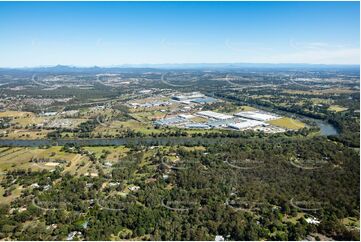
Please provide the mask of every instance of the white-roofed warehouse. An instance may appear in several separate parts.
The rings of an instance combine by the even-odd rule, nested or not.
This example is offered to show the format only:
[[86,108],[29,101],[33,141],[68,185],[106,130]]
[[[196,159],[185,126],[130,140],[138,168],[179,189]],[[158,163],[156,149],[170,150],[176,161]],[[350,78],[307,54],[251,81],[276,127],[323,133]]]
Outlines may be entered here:
[[240,112],[236,114],[235,115],[235,116],[244,117],[244,118],[256,120],[261,121],[268,121],[281,118],[282,117],[272,114],[261,111],[242,111],[244,112]]
[[220,120],[230,119],[234,117],[232,115],[228,115],[215,112],[211,111],[201,111],[196,113],[198,114],[198,115],[210,118],[212,118]]
[[237,129],[239,130],[251,128],[259,126],[268,126],[269,124],[259,121],[255,120],[251,120],[241,119],[240,122],[228,124],[228,127],[231,128]]

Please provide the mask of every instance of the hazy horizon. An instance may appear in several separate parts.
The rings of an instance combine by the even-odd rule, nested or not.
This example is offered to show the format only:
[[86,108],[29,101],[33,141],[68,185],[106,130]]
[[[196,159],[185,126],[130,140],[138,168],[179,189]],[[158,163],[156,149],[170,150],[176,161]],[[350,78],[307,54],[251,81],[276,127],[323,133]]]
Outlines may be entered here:
[[200,66],[202,65],[207,66],[222,66],[227,65],[250,66],[293,66],[291,67],[300,66],[334,66],[360,67],[360,64],[337,64],[307,63],[256,63],[238,62],[240,63],[234,62],[230,62],[228,63],[158,63],[160,64],[153,63],[131,64],[106,65],[75,65],[61,64],[47,65],[25,66],[16,66],[12,67],[6,66],[0,66],[0,68],[5,69],[21,69],[44,68],[64,67],[77,68],[130,68],[134,67],[135,68],[140,67],[140,68],[144,67],[161,66]]

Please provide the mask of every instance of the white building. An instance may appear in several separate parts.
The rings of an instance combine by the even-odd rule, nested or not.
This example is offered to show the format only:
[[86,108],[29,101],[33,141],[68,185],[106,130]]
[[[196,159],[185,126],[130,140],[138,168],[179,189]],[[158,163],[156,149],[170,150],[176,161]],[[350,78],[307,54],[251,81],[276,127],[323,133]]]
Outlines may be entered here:
[[201,112],[197,112],[197,114],[204,117],[217,119],[220,120],[230,119],[234,117],[231,115],[229,115],[218,113],[211,111],[199,111]]
[[188,93],[181,95],[173,96],[172,99],[180,101],[182,101],[190,99],[201,98],[205,96],[205,95],[198,92],[191,92],[193,93]]
[[139,93],[144,94],[148,94],[152,92],[152,90],[142,90],[140,91],[139,92]]
[[61,116],[62,115],[66,116],[71,117],[75,116],[79,114],[79,110],[68,110],[70,111],[65,111],[61,112]]
[[236,114],[234,115],[237,116],[242,117],[255,120],[262,121],[267,121],[282,118],[276,115],[260,111],[243,111]]
[[216,235],[215,240],[216,241],[225,241],[224,237],[220,235]]
[[56,112],[44,112],[46,113],[41,113],[40,116],[46,116],[46,117],[50,116],[54,116],[58,113]]
[[229,124],[228,125],[229,128],[238,129],[238,130],[247,129],[259,126],[264,126],[262,127],[269,125],[269,124],[259,121],[255,120],[240,119],[240,122],[233,123]]
[[78,231],[73,231],[69,233],[66,240],[69,241],[74,240],[75,237],[82,236],[82,233]]
[[35,183],[30,186],[32,188],[39,188],[40,187],[38,183]]
[[194,115],[188,114],[179,114],[178,116],[185,119],[191,119],[195,117]]
[[305,219],[307,223],[316,225],[320,224],[320,221],[313,217],[310,217]]
[[137,191],[141,188],[138,186],[132,186],[128,188],[130,189],[128,190],[133,191]]

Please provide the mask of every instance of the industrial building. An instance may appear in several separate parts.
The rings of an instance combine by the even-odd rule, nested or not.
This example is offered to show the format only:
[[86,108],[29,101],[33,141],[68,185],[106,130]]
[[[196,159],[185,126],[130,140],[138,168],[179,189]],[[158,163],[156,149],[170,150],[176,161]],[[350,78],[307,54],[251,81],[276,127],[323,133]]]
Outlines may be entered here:
[[188,114],[180,114],[177,116],[185,119],[191,119],[195,117],[194,115]]
[[217,99],[210,97],[205,97],[201,98],[198,98],[190,100],[190,101],[194,103],[201,104],[212,103],[217,101]]
[[245,119],[239,119],[238,122],[232,123],[227,126],[230,128],[231,128],[239,130],[245,129],[252,128],[259,126],[268,126],[269,124],[259,121],[255,120]]
[[152,101],[154,102],[138,103],[129,103],[130,106],[134,108],[140,107],[143,108],[157,107],[162,106],[168,106],[172,104],[170,102],[156,101]]
[[[155,121],[154,124],[160,126],[175,126],[190,129],[228,129],[245,130],[250,129],[257,130],[259,129],[271,133],[282,132],[282,129],[273,126],[266,123],[268,121],[281,118],[280,116],[260,110],[250,111],[243,111],[232,115],[210,111],[202,111],[202,105],[218,101],[217,99],[206,96],[198,92],[190,92],[192,93],[176,94],[171,97],[178,102],[175,102],[185,104],[188,106],[182,106],[176,111],[167,113],[170,114],[178,114],[176,116],[165,118]],[[172,102],[153,101],[146,103],[146,105],[159,106],[165,106]],[[196,116],[208,119],[206,120],[196,118]],[[161,112],[168,112],[165,110],[161,110]],[[137,104],[136,105],[141,106],[141,104]],[[201,121],[194,121],[199,120]]]
[[192,99],[201,98],[205,97],[205,95],[198,92],[191,92],[193,93],[188,93],[181,95],[174,96],[171,98],[178,101],[182,101]]
[[178,124],[186,122],[188,120],[185,118],[181,117],[177,116],[179,117],[174,117],[163,119],[158,120],[153,123],[156,125],[164,126]]
[[199,111],[201,112],[197,112],[197,114],[204,117],[211,118],[215,119],[220,120],[230,119],[234,117],[231,115],[229,115],[218,113],[211,111]]
[[261,111],[243,111],[236,114],[234,115],[237,116],[249,119],[261,121],[268,121],[281,118],[281,117],[278,116],[273,114],[268,113]]
[[206,124],[202,123],[189,123],[191,124],[187,124],[186,123],[185,128],[194,129],[207,129],[211,127]]
[[215,120],[211,120],[207,122],[207,125],[213,128],[216,128],[227,127],[227,126],[236,122],[238,122],[239,119],[237,118],[233,118],[229,119],[223,119]]

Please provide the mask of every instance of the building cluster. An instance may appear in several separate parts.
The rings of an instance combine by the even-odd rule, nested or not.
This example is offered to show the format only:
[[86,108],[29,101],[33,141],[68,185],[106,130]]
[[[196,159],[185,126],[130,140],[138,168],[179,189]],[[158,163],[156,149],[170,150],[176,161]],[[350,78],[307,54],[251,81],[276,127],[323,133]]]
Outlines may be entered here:
[[262,111],[244,111],[238,113],[234,115],[237,116],[248,119],[262,121],[268,121],[281,118],[281,117],[276,115],[267,113]]
[[233,117],[232,115],[228,115],[215,112],[211,111],[200,111],[202,112],[198,112],[197,114],[203,117],[210,118],[217,120],[223,120],[232,119]]
[[55,120],[46,121],[42,124],[41,125],[46,128],[71,128],[75,127],[78,122],[76,120],[72,119],[53,119]]
[[188,119],[183,117],[179,115],[174,117],[169,118],[161,119],[154,122],[156,124],[154,125],[162,126],[166,126],[178,124],[182,124],[186,123]]
[[[260,129],[266,132],[282,132],[285,130],[271,126],[267,121],[281,118],[280,116],[265,112],[257,110],[258,111],[245,111],[237,113],[233,115],[220,113],[212,111],[200,111],[193,114],[180,114],[176,116],[171,117],[158,120],[154,122],[155,125],[162,126],[174,126],[183,128],[194,129],[206,129],[217,128],[242,130],[253,129]],[[194,121],[197,116],[207,120],[204,122],[196,122]]]
[[197,104],[203,104],[212,103],[217,101],[217,99],[211,97],[207,97],[207,96],[201,93],[197,92],[191,92],[193,93],[188,93],[180,95],[176,95],[172,96],[172,99],[180,102],[184,104],[196,103]]
[[[127,106],[133,109],[147,109],[147,108],[156,110],[158,108],[167,107],[167,109],[164,108],[157,111],[165,113],[169,115],[179,115],[186,112],[202,111],[203,105],[221,101],[220,100],[207,96],[198,92],[184,93],[178,93],[170,92],[173,90],[163,89],[157,91],[157,96],[154,96],[154,90],[151,91],[153,96],[145,98],[141,98],[130,102],[127,102]],[[164,120],[164,124],[168,124],[168,120]]]
[[128,104],[133,108],[146,108],[157,107],[161,107],[170,106],[171,104],[170,102],[166,101],[151,101],[153,102],[139,103],[135,102]]
[[[165,117],[152,122],[156,126],[163,126],[176,127],[190,129],[228,129],[243,130],[250,129],[261,130],[268,133],[283,132],[286,130],[269,125],[268,121],[281,118],[280,116],[270,113],[258,110],[254,111],[244,111],[233,114],[220,113],[208,110],[204,110],[205,104],[209,104],[221,101],[198,92],[182,93],[176,93],[162,92],[156,99],[149,98],[145,99],[141,99],[138,101],[128,102],[128,106],[129,106],[135,109],[140,108],[167,107],[167,109],[160,109],[159,112],[166,113]],[[149,90],[144,90],[147,94]],[[165,97],[171,97],[168,99]]]

